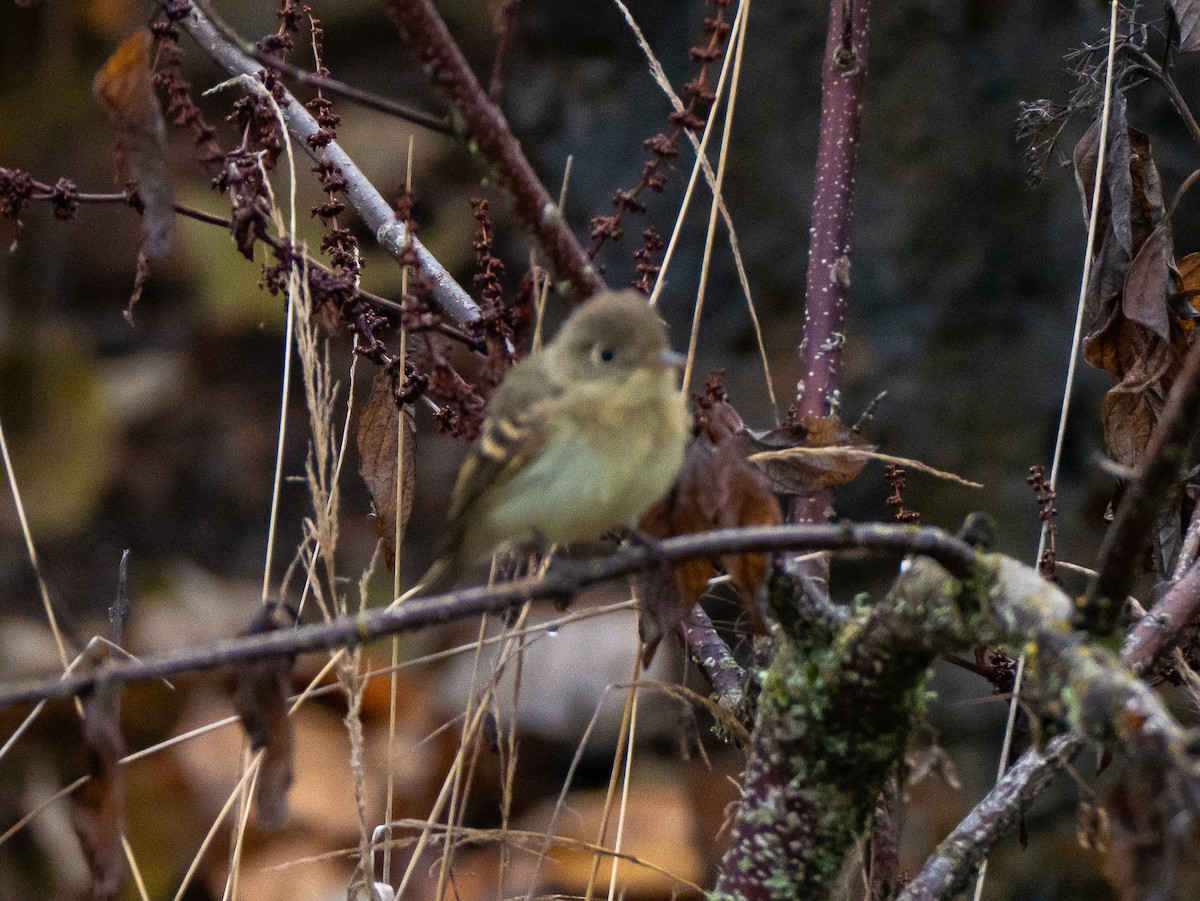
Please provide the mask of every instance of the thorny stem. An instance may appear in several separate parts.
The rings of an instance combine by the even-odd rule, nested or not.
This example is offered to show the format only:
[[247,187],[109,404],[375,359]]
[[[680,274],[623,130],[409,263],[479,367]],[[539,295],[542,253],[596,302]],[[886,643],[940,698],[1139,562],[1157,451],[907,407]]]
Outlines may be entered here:
[[567,282],[575,298],[583,299],[605,288],[605,283],[564,221],[562,213],[535,172],[510,129],[504,115],[485,92],[431,0],[386,0],[386,6],[404,40],[416,54],[430,81],[450,107],[455,128],[474,143],[495,172],[499,182],[511,195],[518,217],[537,239],[559,280]]
[[468,589],[426,598],[412,598],[401,605],[286,630],[277,630],[110,667],[87,677],[43,682],[0,691],[0,708],[44,698],[69,697],[94,687],[99,681],[143,681],[173,674],[199,671],[273,657],[357,646],[378,638],[437,625],[485,613],[498,613],[534,600],[567,600],[587,586],[674,561],[736,553],[817,550],[913,553],[931,556],[956,575],[967,576],[975,564],[975,551],[968,544],[942,530],[888,525],[840,523],[836,525],[792,525],[723,529],[664,540],[654,548],[632,545],[610,556],[589,561],[565,562],[551,569],[543,578]]
[[[850,242],[857,157],[866,73],[870,0],[831,0],[826,48],[822,70],[821,107],[810,244],[805,293],[805,322],[799,353],[802,373],[792,419],[801,421],[839,412],[846,304],[850,286]],[[823,491],[811,498],[795,498],[788,518],[794,522],[819,522],[828,519],[832,508],[832,491]]]
[[806,283],[804,336],[800,349],[803,376],[797,392],[798,418],[819,417],[838,412],[845,312],[850,284],[850,243],[853,201],[867,59],[869,0],[831,0],[829,26],[822,75],[822,99],[809,258]]
[[[399,260],[408,246],[406,242],[407,228],[397,220],[389,204],[336,141],[330,141],[318,149],[312,147],[307,139],[320,133],[320,126],[299,101],[285,91],[280,104],[287,129],[297,143],[318,163],[327,162],[337,168],[348,183],[348,198],[382,247]],[[197,3],[190,3],[190,13],[180,19],[179,23],[199,45],[230,73],[256,77],[263,67],[223,36]],[[433,299],[442,312],[462,326],[479,317],[478,306],[420,241],[414,238],[410,246],[416,254],[421,268],[431,281]]]

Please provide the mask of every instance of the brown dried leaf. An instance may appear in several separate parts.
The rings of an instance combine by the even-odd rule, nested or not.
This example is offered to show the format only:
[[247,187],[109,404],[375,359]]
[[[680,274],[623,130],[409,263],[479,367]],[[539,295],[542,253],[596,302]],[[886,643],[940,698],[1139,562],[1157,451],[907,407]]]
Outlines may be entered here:
[[1133,468],[1139,464],[1151,433],[1164,407],[1167,394],[1180,366],[1182,329],[1173,330],[1174,344],[1164,341],[1141,325],[1117,315],[1103,330],[1084,341],[1085,357],[1089,363],[1110,373],[1118,382],[1104,397],[1101,411],[1106,443],[1110,457],[1122,466]]
[[122,838],[125,826],[123,781],[119,761],[125,751],[119,723],[119,690],[110,683],[101,683],[83,702],[83,739],[87,754],[90,779],[73,793],[72,825],[78,837],[93,878],[92,898],[100,901],[115,896],[120,886],[124,865]]
[[1175,897],[1178,851],[1171,827],[1165,819],[1167,805],[1163,803],[1164,784],[1159,775],[1149,772],[1135,774],[1131,766],[1126,772],[1126,778],[1132,781],[1134,785],[1118,784],[1110,792],[1107,799],[1110,831],[1108,852],[1105,857],[1104,874],[1121,901],[1145,901],[1149,899],[1170,899]]
[[[1153,161],[1148,135],[1126,125],[1124,99],[1114,96],[1104,178],[1100,188],[1097,216],[1097,238],[1085,300],[1087,331],[1092,336],[1107,326],[1118,310],[1166,339],[1171,321],[1166,300],[1172,262],[1172,239],[1164,208],[1161,181]],[[1079,141],[1074,154],[1077,184],[1082,196],[1085,220],[1089,217],[1096,176],[1100,124],[1098,120]]]
[[866,457],[846,454],[777,454],[768,452],[789,451],[795,448],[830,448],[851,447],[875,452],[876,446],[868,445],[859,434],[843,424],[837,416],[807,418],[796,425],[763,432],[742,429],[735,437],[743,455],[752,460],[766,476],[773,491],[783,494],[810,496],[824,489],[840,486],[854,479],[865,467]]
[[748,460],[759,465],[784,462],[798,463],[812,467],[823,465],[832,470],[835,465],[846,468],[858,461],[860,470],[867,460],[875,460],[900,466],[972,488],[984,488],[983,484],[966,479],[953,473],[937,469],[916,459],[897,456],[876,451],[867,446],[861,447],[796,447],[780,450],[759,452],[750,456]]
[[[1105,396],[1101,411],[1109,457],[1127,469],[1138,466],[1175,377],[1186,345],[1186,306],[1170,306],[1176,284],[1187,284],[1183,274],[1173,264],[1173,240],[1163,201],[1161,181],[1152,158],[1149,137],[1125,125],[1123,100],[1114,104],[1110,158],[1100,192],[1100,244],[1095,253],[1087,291],[1087,335],[1084,342],[1085,360],[1110,374],[1117,383]],[[1098,123],[1081,140],[1075,155],[1077,178],[1087,212],[1095,176]],[[1190,262],[1184,269],[1192,275]]]
[[1185,334],[1189,334],[1200,314],[1200,252],[1193,252],[1185,256],[1176,263],[1177,286],[1181,296],[1181,303],[1175,308],[1180,315]]
[[[287,821],[288,793],[293,777],[293,738],[288,706],[294,657],[286,656],[246,663],[237,667],[234,707],[240,717],[253,751],[263,750],[255,798],[256,821],[262,829],[278,829]],[[295,615],[277,603],[271,602],[263,605],[243,635],[252,635],[290,627]]]
[[1121,308],[1127,318],[1144,326],[1163,340],[1170,341],[1171,312],[1168,305],[1168,294],[1173,285],[1172,275],[1173,263],[1173,243],[1168,221],[1164,220],[1146,239],[1131,262],[1125,280]]
[[1170,0],[1169,4],[1174,16],[1179,32],[1179,50],[1184,51],[1194,51],[1200,49],[1200,3],[1196,0]]
[[125,40],[97,73],[93,82],[93,91],[115,126],[119,141],[119,160],[123,179],[136,181],[143,214],[144,250],[150,258],[162,257],[170,251],[174,232],[173,192],[168,175],[166,156],[166,125],[154,87],[152,74],[153,36],[147,28],[141,28]]
[[[376,532],[382,542],[387,566],[394,567],[396,525],[399,411],[395,403],[390,376],[382,370],[376,376],[371,393],[360,415],[357,436],[360,464],[359,471],[371,495],[375,511]],[[415,421],[411,412],[406,410],[404,449],[402,468],[404,479],[401,504],[401,532],[407,523],[412,508],[415,454]]]
[[[1200,252],[1193,252],[1180,259],[1177,263],[1177,273],[1180,279],[1180,286],[1182,291],[1195,291],[1200,290]],[[1191,300],[1194,308],[1200,311],[1200,298],[1193,296]]]
[[[662,538],[734,526],[777,524],[782,522],[782,512],[763,475],[744,459],[740,443],[730,439],[734,429],[741,428],[741,419],[729,403],[720,401],[699,411],[697,418],[699,433],[689,445],[684,464],[669,494],[643,515],[638,527],[647,534]],[[703,595],[716,569],[710,560],[693,560],[670,567],[665,565],[639,576],[638,586],[644,625],[643,638],[649,645],[673,628]],[[757,626],[761,625],[752,599],[765,574],[767,563],[765,554],[726,555],[719,561],[741,596]]]

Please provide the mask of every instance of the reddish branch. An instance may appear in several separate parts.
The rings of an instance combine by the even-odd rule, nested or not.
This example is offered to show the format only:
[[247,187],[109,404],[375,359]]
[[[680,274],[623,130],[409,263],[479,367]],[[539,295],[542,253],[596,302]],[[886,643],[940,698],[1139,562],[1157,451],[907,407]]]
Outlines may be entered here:
[[850,283],[850,246],[852,211],[866,71],[869,0],[832,0],[822,75],[822,101],[810,247],[805,294],[804,338],[800,350],[803,373],[795,411],[798,418],[818,417],[837,412],[841,371],[845,313]]
[[502,113],[491,100],[478,81],[453,37],[430,0],[387,0],[386,6],[403,39],[417,55],[432,84],[452,110],[454,121],[477,146],[484,157],[494,169],[500,183],[511,195],[519,219],[536,237],[559,280],[569,283],[572,293],[581,300],[603,289],[605,284],[563,219],[562,214],[528,161]]
[[[866,72],[869,13],[869,0],[831,0],[828,32],[822,72],[821,109],[809,257],[805,293],[805,323],[799,353],[802,369],[796,401],[788,415],[793,422],[837,413],[839,406],[845,314],[850,284],[850,244],[853,201]],[[826,521],[831,510],[832,492],[824,491],[811,498],[796,498],[789,513],[791,521]]]
[[108,668],[90,676],[19,686],[0,692],[0,708],[40,699],[71,696],[93,688],[99,680],[143,681],[181,673],[203,671],[246,661],[360,645],[378,638],[429,627],[485,613],[498,613],[534,600],[566,600],[590,585],[640,571],[666,560],[675,561],[735,553],[817,550],[913,553],[932,557],[957,576],[967,577],[975,563],[975,551],[963,541],[939,529],[872,524],[841,523],[836,525],[791,525],[717,530],[665,540],[654,547],[632,545],[609,557],[560,563],[542,578],[462,590],[448,594],[407,600],[404,604],[312,625],[239,638]]

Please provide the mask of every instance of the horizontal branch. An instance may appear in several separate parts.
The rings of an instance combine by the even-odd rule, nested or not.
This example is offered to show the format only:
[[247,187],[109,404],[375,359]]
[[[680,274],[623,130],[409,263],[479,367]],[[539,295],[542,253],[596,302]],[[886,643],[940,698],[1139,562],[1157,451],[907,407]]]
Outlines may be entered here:
[[[393,209],[335,139],[316,150],[307,140],[320,132],[318,123],[295,97],[285,91],[280,104],[285,125],[296,144],[317,162],[328,161],[336,166],[348,183],[347,194],[350,201],[382,247],[398,259],[410,243],[405,225],[396,219]],[[255,77],[264,67],[226,39],[197,4],[192,2],[190,12],[178,22],[205,51],[230,73]],[[433,287],[433,299],[441,311],[460,325],[468,323],[479,317],[478,306],[420,241],[412,236],[410,245],[417,257],[423,274],[429,277]]]
[[968,575],[975,560],[975,550],[959,539],[936,528],[844,523],[835,525],[797,525],[726,529],[665,540],[655,548],[639,545],[624,548],[610,556],[587,561],[561,561],[542,578],[468,589],[426,598],[415,598],[382,609],[320,623],[242,637],[133,662],[107,666],[86,677],[28,683],[0,691],[0,708],[45,699],[71,696],[92,690],[100,681],[144,681],[269,658],[357,646],[382,637],[442,624],[485,613],[498,613],[533,600],[568,600],[587,586],[639,571],[665,560],[674,561],[749,552],[830,551],[862,551],[923,554],[932,557],[956,575]]

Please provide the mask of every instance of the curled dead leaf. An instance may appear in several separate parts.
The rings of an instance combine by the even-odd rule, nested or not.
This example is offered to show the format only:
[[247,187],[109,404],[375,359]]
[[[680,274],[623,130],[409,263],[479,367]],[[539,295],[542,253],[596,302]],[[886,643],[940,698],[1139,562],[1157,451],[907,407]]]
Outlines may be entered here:
[[[255,802],[256,823],[263,829],[280,828],[287,821],[288,793],[293,777],[293,741],[291,721],[287,713],[294,657],[288,656],[255,661],[237,666],[234,706],[243,723],[252,751],[263,753],[256,785]],[[243,635],[257,634],[293,626],[295,614],[281,605],[270,602],[264,604]]]
[[[1139,466],[1180,367],[1194,316],[1193,304],[1184,303],[1199,280],[1196,260],[1185,258],[1177,269],[1173,261],[1173,238],[1163,200],[1161,180],[1153,160],[1148,135],[1126,126],[1124,101],[1119,92],[1114,97],[1108,160],[1100,187],[1096,246],[1086,296],[1086,334],[1083,354],[1090,365],[1107,371],[1116,383],[1102,400],[1101,415],[1108,454],[1118,465],[1131,469]],[[1099,121],[1081,139],[1075,150],[1076,175],[1087,215],[1096,181]]]
[[174,204],[166,157],[166,125],[153,82],[152,64],[154,39],[149,29],[141,28],[125,40],[97,73],[93,82],[93,92],[115,126],[119,142],[119,169],[122,179],[136,182],[143,215],[144,253],[151,258],[162,257],[170,251],[174,233]]
[[124,869],[123,836],[125,827],[124,786],[119,762],[125,751],[119,723],[119,689],[110,682],[101,682],[83,701],[83,740],[87,755],[89,779],[73,793],[72,825],[78,837],[93,880],[92,899],[102,901],[117,895]]
[[360,458],[359,471],[371,495],[375,512],[376,533],[382,542],[387,566],[394,567],[398,476],[403,472],[403,482],[400,500],[400,530],[402,534],[411,512],[413,493],[415,450],[415,420],[410,410],[404,413],[404,440],[403,459],[398,462],[400,412],[395,403],[390,375],[382,370],[375,378],[371,393],[360,415],[356,438]]
[[[808,418],[794,425],[763,432],[744,429],[734,437],[743,455],[753,461],[766,477],[773,491],[789,495],[810,496],[820,491],[845,484],[857,477],[865,465],[866,458],[832,452],[839,449],[851,447],[875,452],[875,446],[867,444],[860,434],[848,427],[836,416]],[[807,454],[790,453],[798,448],[827,448],[829,453]]]
[[[697,414],[697,434],[688,447],[682,469],[667,496],[643,515],[638,528],[657,539],[727,527],[782,523],[781,509],[764,476],[746,461],[734,434],[743,427],[741,418],[726,400],[702,402]],[[703,595],[717,569],[711,560],[693,560],[672,566],[665,564],[638,577],[638,592],[643,624],[643,638],[649,646],[673,629]],[[757,627],[762,627],[753,598],[766,572],[767,558],[763,553],[722,556],[720,566],[727,573]]]
[[812,469],[823,468],[825,472],[849,471],[855,464],[861,472],[866,461],[875,460],[898,465],[971,488],[984,488],[983,484],[966,479],[953,473],[940,470],[914,459],[896,456],[879,452],[868,447],[833,447],[796,447],[773,451],[764,451],[749,456],[750,461],[765,467],[774,464],[785,463]]

